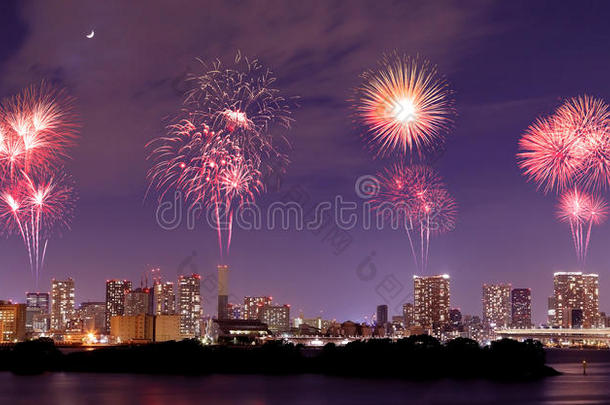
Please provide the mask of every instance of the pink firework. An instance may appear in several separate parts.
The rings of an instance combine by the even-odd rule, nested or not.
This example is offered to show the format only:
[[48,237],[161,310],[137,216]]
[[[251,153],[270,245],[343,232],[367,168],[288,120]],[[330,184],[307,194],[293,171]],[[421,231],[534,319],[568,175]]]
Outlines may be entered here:
[[24,241],[27,249],[31,270],[37,281],[43,267],[49,238],[55,233],[68,228],[73,214],[74,204],[76,199],[72,179],[61,171],[52,175],[46,171],[37,171],[27,175],[23,172],[4,186],[0,197],[0,215],[7,233],[18,233]]
[[581,164],[575,178],[575,182],[584,188],[596,190],[605,189],[610,185],[610,107],[602,100],[586,95],[569,99],[557,109],[556,118],[561,125],[580,139],[580,150]]
[[576,254],[580,265],[584,266],[590,240],[592,226],[601,224],[605,221],[607,214],[607,204],[601,197],[591,196],[575,188],[563,194],[559,200],[557,215],[561,221],[569,223]]
[[[219,248],[221,259],[230,249],[233,215],[245,204],[252,201],[266,188],[263,179],[282,175],[288,162],[286,151],[290,147],[287,139],[280,135],[278,129],[288,129],[292,123],[291,108],[295,103],[287,101],[273,85],[276,79],[272,72],[255,59],[248,59],[238,53],[233,64],[226,65],[218,60],[210,64],[202,62],[205,72],[190,77],[193,87],[185,96],[184,105],[175,123],[169,126],[167,135],[153,140],[147,145],[152,166],[148,172],[149,190],[155,191],[162,201],[172,190],[181,193],[181,197],[190,205],[201,205],[214,211],[216,217]],[[226,226],[221,225],[221,215],[226,222]]]
[[545,193],[552,190],[562,191],[571,184],[575,175],[579,172],[583,162],[583,142],[576,132],[565,126],[556,118],[539,118],[529,127],[519,142],[520,151],[517,156],[519,161],[519,165],[528,179],[534,181]]
[[[422,165],[407,166],[399,163],[384,171],[378,175],[380,186],[379,191],[372,201],[372,209],[381,217],[395,224],[399,221],[404,223],[416,268],[420,271],[425,272],[427,267],[429,252],[429,247],[431,236],[441,234],[454,229],[457,212],[457,204],[448,192],[444,184],[438,175],[432,168]],[[418,240],[414,236],[419,236]]]
[[355,104],[355,117],[369,130],[366,139],[371,143],[377,145],[378,150],[377,154],[382,156],[394,150],[403,154],[414,151],[420,154],[441,141],[443,133],[447,131],[453,122],[454,110],[454,101],[447,82],[438,73],[435,66],[426,61],[394,53],[384,57],[378,69],[368,71],[363,74],[364,82],[356,91]]
[[67,156],[67,152],[76,137],[77,126],[74,113],[73,100],[62,91],[43,83],[39,86],[32,86],[16,96],[4,100],[0,106],[0,169],[5,175],[14,176],[21,170],[28,172],[31,168],[48,167],[55,167]]

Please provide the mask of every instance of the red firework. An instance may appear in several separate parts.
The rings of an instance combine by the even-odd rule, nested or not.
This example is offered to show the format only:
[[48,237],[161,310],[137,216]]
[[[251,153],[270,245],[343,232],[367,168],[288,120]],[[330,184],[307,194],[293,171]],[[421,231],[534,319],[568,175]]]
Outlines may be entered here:
[[[379,191],[372,201],[372,209],[380,216],[394,224],[404,220],[405,226],[416,268],[421,271],[426,272],[429,250],[430,236],[447,232],[454,229],[457,212],[457,204],[438,175],[431,167],[421,165],[407,166],[401,163],[395,165],[379,174]],[[419,236],[419,246],[416,246],[415,234]]]
[[4,228],[7,233],[18,233],[26,245],[32,273],[37,280],[44,263],[48,241],[52,234],[68,228],[73,214],[74,204],[76,199],[72,179],[61,171],[52,175],[47,171],[37,171],[28,175],[22,172],[4,186],[0,196],[0,217],[3,221]]
[[519,142],[520,153],[518,153],[519,165],[527,178],[538,184],[538,188],[542,188],[545,193],[552,190],[562,191],[571,184],[575,175],[579,172],[583,161],[582,140],[576,132],[567,127],[555,117],[538,119],[529,127]]
[[369,131],[367,139],[379,147],[378,155],[384,155],[392,151],[404,153],[415,151],[419,154],[432,147],[441,140],[443,134],[450,126],[453,120],[454,113],[452,93],[446,81],[429,62],[394,53],[383,58],[380,68],[363,73],[364,83],[356,91],[355,115]]
[[39,86],[31,86],[18,95],[4,100],[0,106],[0,168],[5,175],[13,176],[21,170],[28,171],[32,168],[57,166],[67,155],[67,151],[72,144],[76,136],[77,125],[75,119],[73,100],[63,92],[43,83]]
[[569,99],[556,111],[556,118],[566,130],[573,132],[580,141],[579,153],[581,160],[581,164],[575,178],[577,184],[588,189],[598,190],[607,188],[610,184],[610,107],[602,100],[586,95]]
[[559,201],[557,214],[560,221],[569,223],[576,254],[580,265],[584,266],[590,240],[592,226],[601,224],[605,221],[608,211],[606,202],[601,197],[595,196],[591,196],[575,188],[561,195]]

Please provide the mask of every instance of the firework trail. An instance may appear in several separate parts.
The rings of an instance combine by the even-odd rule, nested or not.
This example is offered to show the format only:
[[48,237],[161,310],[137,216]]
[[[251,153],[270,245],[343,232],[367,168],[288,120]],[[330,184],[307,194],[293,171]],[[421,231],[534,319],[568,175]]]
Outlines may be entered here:
[[368,133],[364,138],[370,143],[376,145],[378,157],[394,151],[404,154],[414,152],[421,156],[424,151],[429,150],[442,141],[442,137],[452,124],[455,112],[453,107],[454,101],[446,79],[438,74],[437,69],[427,61],[395,53],[384,56],[378,68],[363,73],[363,84],[356,90],[354,111],[356,119],[366,127]]
[[[234,214],[266,189],[264,181],[272,176],[282,176],[288,163],[287,151],[291,147],[286,137],[277,134],[279,129],[288,129],[292,121],[290,100],[283,97],[273,85],[276,79],[272,72],[257,61],[244,58],[238,53],[232,66],[225,66],[218,60],[209,65],[201,61],[205,73],[191,76],[189,80],[193,87],[186,95],[183,107],[174,122],[167,127],[167,135],[155,139],[147,144],[152,165],[148,172],[149,188],[157,193],[161,202],[171,191],[178,191],[190,207],[197,205],[212,209],[215,216],[221,262],[228,253],[231,243],[233,219]],[[221,225],[221,219],[225,220],[225,225]]]
[[607,214],[607,206],[605,201],[599,197],[593,197],[575,188],[561,195],[558,205],[557,214],[560,221],[569,223],[576,254],[580,265],[584,266],[590,238],[592,225],[598,225],[605,221]]
[[545,194],[551,191],[562,192],[558,206],[558,216],[561,221],[569,223],[579,265],[584,266],[591,234],[592,225],[602,223],[606,216],[606,203],[598,197],[593,197],[586,192],[605,190],[610,184],[610,108],[603,100],[585,95],[566,100],[551,116],[538,118],[526,131],[519,142],[520,151],[517,155],[519,165],[527,179],[534,182]]
[[372,200],[372,209],[379,215],[393,223],[403,223],[408,237],[410,248],[414,261],[417,270],[426,273],[428,262],[430,240],[432,236],[454,230],[457,211],[457,205],[440,178],[432,168],[422,165],[416,165],[408,166],[398,163],[378,174],[380,185],[379,193]]
[[3,231],[8,235],[17,234],[22,238],[27,249],[31,272],[37,286],[39,275],[43,268],[49,238],[54,231],[68,226],[73,212],[75,198],[73,185],[70,179],[61,168],[62,160],[68,157],[67,152],[73,144],[77,134],[77,128],[72,99],[63,92],[43,83],[38,86],[31,86],[15,96],[3,100],[0,106],[0,170],[2,177],[0,184],[0,217]]

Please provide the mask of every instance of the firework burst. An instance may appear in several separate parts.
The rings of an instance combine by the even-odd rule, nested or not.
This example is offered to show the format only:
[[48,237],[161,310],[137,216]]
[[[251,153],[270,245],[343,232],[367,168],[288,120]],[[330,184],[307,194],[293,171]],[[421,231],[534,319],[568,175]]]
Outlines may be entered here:
[[457,204],[438,175],[432,168],[422,165],[407,166],[400,162],[378,174],[380,182],[379,192],[372,200],[372,209],[380,216],[395,223],[399,222],[403,224],[407,234],[411,251],[416,268],[420,271],[425,272],[427,268],[430,240],[432,236],[444,233],[454,229],[457,212]]
[[598,197],[592,196],[586,192],[596,192],[607,188],[610,184],[610,108],[603,100],[586,95],[567,99],[551,116],[537,119],[527,130],[519,142],[518,163],[525,176],[546,193],[550,191],[564,192],[559,199],[558,210],[558,217],[561,221],[569,223],[579,265],[584,266],[591,234],[592,225],[602,223],[606,216],[606,203]]
[[[147,146],[152,166],[147,174],[150,182],[149,190],[154,190],[162,201],[170,191],[179,191],[190,207],[198,203],[215,211],[221,260],[230,248],[234,213],[266,189],[264,181],[273,175],[282,176],[288,161],[286,150],[290,148],[286,137],[276,135],[278,127],[288,129],[291,123],[291,103],[272,86],[276,79],[272,72],[257,61],[244,58],[238,53],[233,66],[226,66],[218,60],[209,66],[201,61],[205,73],[191,76],[189,80],[194,86],[186,95],[184,105],[175,123],[169,124],[167,135],[153,140]],[[221,214],[227,226],[221,227]]]
[[0,107],[0,168],[5,176],[11,176],[18,175],[19,171],[42,167],[51,168],[61,164],[62,160],[66,158],[68,150],[75,140],[77,127],[73,105],[73,100],[61,91],[43,83],[39,86],[31,86],[19,94],[3,101]]
[[355,116],[367,129],[368,133],[365,137],[369,143],[375,144],[378,149],[377,155],[382,156],[394,151],[402,153],[413,152],[421,153],[432,148],[441,141],[443,133],[447,131],[453,122],[454,110],[454,101],[447,82],[438,73],[436,67],[423,60],[394,53],[383,58],[378,69],[370,70],[363,74],[364,83],[356,90],[355,103]]
[[43,268],[49,238],[54,233],[68,226],[73,213],[75,197],[73,183],[61,168],[62,160],[68,157],[68,150],[75,140],[77,128],[72,99],[63,91],[43,83],[38,86],[31,86],[15,96],[5,99],[0,106],[0,170],[2,177],[0,184],[0,216],[4,233],[8,235],[17,234],[22,238],[27,249],[31,271],[37,285],[40,273]]

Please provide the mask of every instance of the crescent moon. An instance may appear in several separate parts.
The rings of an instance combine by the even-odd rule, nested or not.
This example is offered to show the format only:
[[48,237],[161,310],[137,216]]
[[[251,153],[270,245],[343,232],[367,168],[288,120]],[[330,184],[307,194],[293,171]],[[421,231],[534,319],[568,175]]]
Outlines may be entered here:
[[86,35],[86,37],[90,39],[94,37],[95,33],[93,29],[90,34]]

